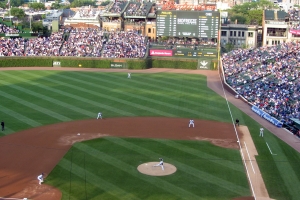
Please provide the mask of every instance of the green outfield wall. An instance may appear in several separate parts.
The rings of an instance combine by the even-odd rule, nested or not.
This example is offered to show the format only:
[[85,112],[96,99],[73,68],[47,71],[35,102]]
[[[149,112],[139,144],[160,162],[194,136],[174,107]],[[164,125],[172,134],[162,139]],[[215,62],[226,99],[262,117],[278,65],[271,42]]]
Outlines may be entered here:
[[197,69],[216,70],[218,65],[218,60],[214,58],[215,59],[201,58],[197,59],[193,58],[183,58],[153,57],[149,57],[145,59],[114,59],[92,58],[65,57],[1,57],[0,67],[71,67],[94,68],[112,68],[137,69],[160,68],[188,69]]

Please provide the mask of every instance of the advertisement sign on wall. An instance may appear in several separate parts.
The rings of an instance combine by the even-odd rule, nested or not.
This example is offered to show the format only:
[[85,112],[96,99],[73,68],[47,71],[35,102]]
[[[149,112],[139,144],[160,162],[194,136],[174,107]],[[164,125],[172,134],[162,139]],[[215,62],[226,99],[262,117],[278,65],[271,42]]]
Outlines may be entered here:
[[290,33],[291,33],[295,35],[300,35],[300,30],[292,29],[291,28]]
[[283,123],[271,116],[267,113],[266,113],[260,109],[256,106],[252,106],[252,108],[251,108],[253,112],[254,112],[271,123],[277,127],[280,128],[282,127]]
[[61,62],[59,61],[53,61],[53,67],[61,67]]
[[125,63],[121,62],[111,62],[110,67],[113,68],[125,68]]
[[173,56],[173,51],[171,50],[154,49],[150,49],[150,54],[148,55],[153,56]]
[[212,60],[205,60],[199,59],[198,62],[198,69],[203,69],[207,70],[210,69],[211,61]]

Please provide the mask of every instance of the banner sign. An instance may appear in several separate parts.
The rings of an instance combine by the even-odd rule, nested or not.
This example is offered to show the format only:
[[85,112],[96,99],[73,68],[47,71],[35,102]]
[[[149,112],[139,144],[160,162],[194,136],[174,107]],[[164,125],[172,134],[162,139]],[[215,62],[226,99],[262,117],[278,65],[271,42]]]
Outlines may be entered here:
[[59,61],[53,61],[53,67],[61,67],[61,62]]
[[203,69],[207,70],[210,69],[211,61],[212,60],[200,60],[202,59],[198,60],[198,69]]
[[6,33],[5,36],[8,37],[12,37],[13,36],[18,37],[20,35],[18,34]]
[[124,64],[126,63],[120,62],[111,62],[110,64],[110,68],[119,68],[123,69],[125,65]]
[[283,123],[273,117],[261,110],[256,106],[252,106],[252,108],[251,108],[253,112],[254,112],[260,116],[276,126],[276,127],[281,128],[282,128]]
[[295,35],[300,35],[300,30],[295,29],[291,29],[289,32]]
[[173,51],[171,50],[154,49],[150,49],[150,56],[173,56]]
[[181,49],[166,50],[162,49],[150,49],[149,51],[149,55],[152,56],[173,57],[172,56],[176,57],[180,57],[191,58],[191,57],[196,58],[207,58],[205,59],[217,58],[218,53],[216,52],[218,51],[207,51],[199,50]]

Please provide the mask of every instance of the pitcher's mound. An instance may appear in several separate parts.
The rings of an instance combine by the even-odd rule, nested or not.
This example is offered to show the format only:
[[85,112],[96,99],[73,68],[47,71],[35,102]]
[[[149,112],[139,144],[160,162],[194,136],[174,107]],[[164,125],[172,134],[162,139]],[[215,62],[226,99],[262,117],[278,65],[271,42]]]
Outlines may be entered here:
[[144,163],[138,166],[137,168],[139,172],[147,175],[156,176],[164,176],[172,174],[176,172],[177,168],[173,165],[164,162],[164,170],[162,170],[161,166],[153,166],[155,165],[159,163],[160,162],[147,162],[149,163]]

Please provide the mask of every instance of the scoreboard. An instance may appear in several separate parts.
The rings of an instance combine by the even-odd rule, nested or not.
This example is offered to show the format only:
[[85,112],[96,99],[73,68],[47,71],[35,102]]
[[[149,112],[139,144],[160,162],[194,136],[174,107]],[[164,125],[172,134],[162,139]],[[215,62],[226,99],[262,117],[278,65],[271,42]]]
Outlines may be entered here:
[[218,38],[219,23],[220,15],[219,11],[185,11],[178,10],[174,11],[157,11],[156,26],[156,35],[159,36],[187,37],[211,38]]

